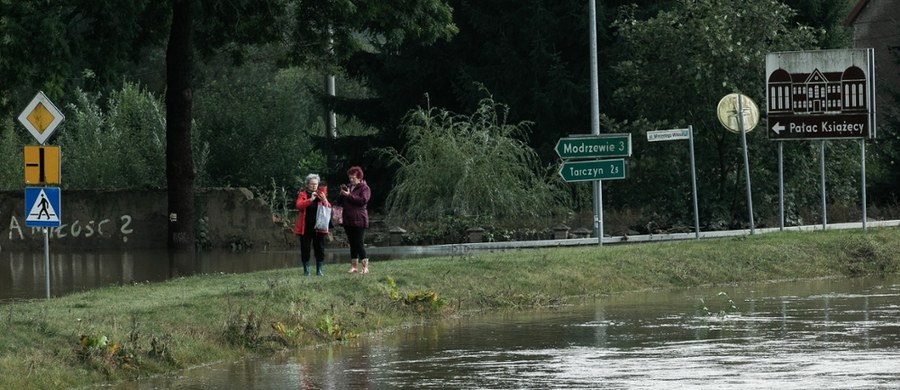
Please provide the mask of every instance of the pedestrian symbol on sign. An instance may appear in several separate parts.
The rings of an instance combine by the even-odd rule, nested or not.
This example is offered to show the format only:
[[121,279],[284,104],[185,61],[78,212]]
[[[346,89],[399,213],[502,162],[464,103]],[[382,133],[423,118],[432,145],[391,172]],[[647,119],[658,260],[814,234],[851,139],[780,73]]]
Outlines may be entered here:
[[56,227],[60,226],[60,195],[59,188],[53,187],[26,187],[26,225],[33,227]]

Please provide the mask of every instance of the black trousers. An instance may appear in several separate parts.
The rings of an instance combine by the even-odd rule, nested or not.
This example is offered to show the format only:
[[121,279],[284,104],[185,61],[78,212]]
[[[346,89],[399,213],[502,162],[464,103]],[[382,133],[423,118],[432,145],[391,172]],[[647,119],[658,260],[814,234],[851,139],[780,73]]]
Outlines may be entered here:
[[362,260],[367,258],[364,241],[365,241],[365,235],[366,227],[360,227],[344,226],[350,248],[350,256],[351,260],[356,259]]
[[324,261],[325,256],[324,254],[325,240],[326,234],[321,234],[316,232],[312,229],[307,229],[310,231],[305,234],[299,235],[301,251],[301,259],[303,263],[309,263],[310,257],[311,247],[314,252],[316,261],[320,262]]

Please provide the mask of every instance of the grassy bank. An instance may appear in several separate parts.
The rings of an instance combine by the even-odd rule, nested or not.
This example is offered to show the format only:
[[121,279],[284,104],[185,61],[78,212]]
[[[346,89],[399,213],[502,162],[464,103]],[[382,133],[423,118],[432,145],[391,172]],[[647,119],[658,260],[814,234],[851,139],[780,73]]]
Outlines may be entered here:
[[193,276],[160,283],[110,287],[43,301],[1,305],[3,330],[0,339],[0,388],[56,388],[81,387],[172,370],[286,348],[299,348],[354,338],[356,334],[380,331],[435,318],[504,308],[520,309],[572,302],[584,297],[648,288],[665,288],[830,276],[852,276],[895,273],[900,269],[900,228],[886,228],[864,231],[788,232],[725,239],[592,247],[534,249],[467,256],[374,262],[372,275],[346,275],[344,265],[326,267],[326,277],[302,277],[298,269],[265,271],[250,274]]

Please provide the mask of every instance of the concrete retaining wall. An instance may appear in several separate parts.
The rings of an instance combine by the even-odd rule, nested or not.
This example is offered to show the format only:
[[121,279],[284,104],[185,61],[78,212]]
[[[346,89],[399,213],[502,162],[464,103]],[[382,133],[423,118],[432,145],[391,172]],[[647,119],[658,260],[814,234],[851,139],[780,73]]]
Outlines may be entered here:
[[[61,227],[49,229],[50,250],[85,249],[165,249],[167,240],[167,194],[165,190],[62,190],[61,195]],[[286,249],[294,246],[295,238],[289,228],[274,222],[268,206],[245,188],[230,189],[197,189],[195,201],[197,217],[205,219],[198,230],[198,240],[202,235],[212,248],[228,248],[237,243],[242,246],[263,249]],[[42,229],[26,227],[24,215],[24,190],[0,192],[0,250],[43,250]]]

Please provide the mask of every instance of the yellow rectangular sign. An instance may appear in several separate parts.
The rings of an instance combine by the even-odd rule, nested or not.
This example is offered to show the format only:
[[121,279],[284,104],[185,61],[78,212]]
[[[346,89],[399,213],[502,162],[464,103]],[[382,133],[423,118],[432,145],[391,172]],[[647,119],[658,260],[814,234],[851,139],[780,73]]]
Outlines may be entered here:
[[60,184],[60,150],[59,146],[32,146],[28,145],[24,147],[24,161],[25,165],[24,169],[25,183],[28,185],[35,185]]

